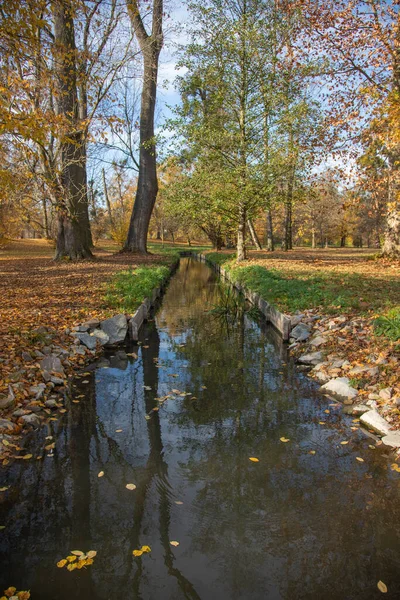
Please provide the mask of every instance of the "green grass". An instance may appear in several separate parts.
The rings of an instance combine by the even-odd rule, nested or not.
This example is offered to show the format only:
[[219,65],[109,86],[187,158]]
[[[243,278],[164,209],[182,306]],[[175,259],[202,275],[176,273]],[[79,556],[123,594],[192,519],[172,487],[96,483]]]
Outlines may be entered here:
[[400,340],[400,307],[396,307],[388,311],[387,315],[381,316],[374,320],[374,325],[375,333],[379,336],[384,336],[388,338],[393,341],[397,341]]
[[207,256],[210,261],[220,265],[225,264],[225,268],[229,270],[233,280],[243,285],[248,289],[255,292],[278,308],[291,313],[312,308],[320,308],[328,314],[355,312],[361,314],[371,314],[370,311],[388,315],[389,322],[378,322],[378,331],[384,327],[394,335],[398,332],[399,318],[389,314],[390,310],[399,311],[398,302],[400,295],[400,282],[399,278],[393,278],[388,284],[369,276],[356,273],[338,273],[326,270],[294,273],[293,269],[289,272],[275,268],[268,269],[263,266],[257,265],[240,266],[233,261],[233,254],[210,253]]
[[138,268],[134,270],[131,269],[118,272],[111,281],[106,291],[105,300],[107,306],[122,312],[132,312],[138,308],[145,298],[151,296],[153,289],[160,286],[167,277],[169,272],[168,266],[162,265],[153,265]]

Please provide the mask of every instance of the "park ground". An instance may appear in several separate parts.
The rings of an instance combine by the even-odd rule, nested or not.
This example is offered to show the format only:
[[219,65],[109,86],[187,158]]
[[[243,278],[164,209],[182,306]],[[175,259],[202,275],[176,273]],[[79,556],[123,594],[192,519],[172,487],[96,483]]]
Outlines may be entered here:
[[[274,253],[250,251],[248,260],[244,266],[235,266],[233,253],[228,251],[217,253],[203,247],[212,261],[225,264],[239,281],[288,314],[305,313],[306,317],[326,316],[327,320],[346,317],[345,326],[331,335],[316,324],[316,333],[328,333],[325,352],[346,358],[352,366],[380,364],[379,374],[371,377],[361,373],[352,377],[352,385],[359,388],[360,394],[376,398],[378,410],[384,404],[385,416],[394,427],[400,427],[400,352],[400,343],[397,339],[400,299],[400,262],[378,259],[370,250],[349,248],[337,249],[297,249],[287,253],[278,251]],[[17,405],[30,401],[29,389],[41,380],[41,373],[34,354],[48,343],[39,328],[43,327],[52,333],[52,343],[62,347],[71,341],[64,331],[92,318],[100,320],[120,312],[132,313],[144,298],[165,274],[165,269],[177,256],[179,251],[189,247],[179,245],[162,247],[154,243],[150,244],[151,256],[141,257],[117,252],[117,246],[111,241],[100,243],[95,250],[96,260],[89,262],[54,262],[52,245],[44,240],[15,240],[0,249],[0,394],[6,395],[12,384]],[[71,374],[93,357],[78,355],[71,363]],[[383,315],[389,319],[379,328],[374,327],[375,320]],[[390,389],[389,397],[380,402],[379,391]],[[0,417],[10,417],[10,410],[4,410]],[[32,356],[32,361],[26,362],[27,353]],[[335,376],[344,376],[346,372],[338,372]]]

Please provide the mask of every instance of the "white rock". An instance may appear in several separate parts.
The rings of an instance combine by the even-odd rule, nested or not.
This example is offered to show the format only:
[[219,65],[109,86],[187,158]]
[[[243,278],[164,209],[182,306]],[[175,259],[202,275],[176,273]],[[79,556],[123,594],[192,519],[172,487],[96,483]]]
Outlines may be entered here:
[[314,375],[315,379],[322,383],[326,383],[330,378],[328,375],[321,371],[318,371],[314,373]]
[[352,409],[351,413],[355,416],[360,416],[365,413],[369,411],[370,411],[370,407],[366,405],[362,404],[360,404],[352,407]]
[[318,347],[322,345],[327,343],[328,340],[325,338],[321,336],[318,336],[310,340],[310,344],[315,347]]
[[380,390],[379,395],[379,397],[385,400],[387,400],[391,399],[392,395],[392,389],[393,388],[390,387]]
[[310,328],[306,325],[302,323],[300,323],[291,331],[290,336],[296,340],[299,341],[304,341],[310,337],[311,333],[311,332]]
[[298,361],[301,363],[315,365],[321,362],[323,358],[323,356],[322,352],[315,352],[313,353],[305,354],[299,357]]
[[391,429],[388,423],[379,414],[376,410],[370,410],[362,415],[360,418],[360,422],[368,428],[383,436],[389,435]]
[[109,343],[109,336],[105,332],[100,329],[96,329],[92,332],[92,336],[99,340],[99,341],[103,346]]
[[395,431],[390,433],[382,438],[382,441],[385,445],[390,446],[394,448],[399,448],[400,446],[400,433],[399,431]]
[[322,386],[320,390],[328,391],[342,397],[347,398],[355,398],[358,394],[357,390],[350,386],[348,377],[340,377],[332,379]]

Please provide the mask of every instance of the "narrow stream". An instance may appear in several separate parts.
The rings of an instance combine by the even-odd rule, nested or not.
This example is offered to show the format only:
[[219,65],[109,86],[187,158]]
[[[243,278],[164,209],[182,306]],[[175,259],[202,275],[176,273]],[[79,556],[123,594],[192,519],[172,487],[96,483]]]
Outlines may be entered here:
[[[400,598],[400,474],[390,471],[390,460],[335,403],[320,396],[312,382],[294,366],[274,329],[258,325],[246,315],[232,324],[208,311],[220,301],[221,285],[208,266],[184,257],[155,317],[142,331],[140,343],[108,354],[76,380],[71,410],[32,439],[34,460],[14,462],[3,479],[8,490],[0,494],[2,512],[0,523],[1,579],[0,595],[9,586],[31,591],[31,600],[178,600],[183,598],[209,600],[337,600],[366,600],[382,597],[376,583],[381,580],[389,587],[385,598]],[[98,551],[92,565],[71,572],[56,565],[73,550]],[[135,558],[131,551],[149,545],[152,551]],[[45,436],[54,436],[56,449],[44,450],[51,440]],[[137,485],[133,491],[125,487],[130,483]]]

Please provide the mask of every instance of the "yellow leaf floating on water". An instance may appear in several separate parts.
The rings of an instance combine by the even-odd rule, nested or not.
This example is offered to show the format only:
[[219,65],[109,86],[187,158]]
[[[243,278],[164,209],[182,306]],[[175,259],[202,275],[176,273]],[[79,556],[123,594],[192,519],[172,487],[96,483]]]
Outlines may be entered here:
[[100,478],[104,476],[104,471],[100,471],[98,474],[98,478]]
[[393,471],[400,472],[400,468],[398,464],[397,463],[393,463],[391,466],[391,468]]
[[324,411],[326,414],[330,414],[330,412],[328,409]]
[[17,596],[18,600],[29,600],[31,596],[29,591],[21,591],[17,593]]
[[179,546],[179,542],[177,541],[170,541],[170,545],[171,545],[175,547]]
[[58,568],[62,568],[69,562],[65,559],[63,559],[58,562],[57,561],[57,566]]
[[376,446],[371,445],[367,446],[371,449],[375,450],[376,448]]
[[129,490],[134,490],[136,489],[136,485],[132,483],[130,483],[126,485],[126,488]]
[[75,551],[71,551],[71,555],[76,555],[74,556],[80,557],[84,555],[84,552],[83,552],[79,550],[73,550]]
[[342,445],[346,445],[350,442],[347,441],[343,441],[339,443]]
[[16,588],[12,586],[13,587],[10,587],[6,590],[4,592],[7,597],[10,597],[14,595],[16,591]]
[[183,502],[181,501],[175,501],[175,504],[178,505],[183,505]]
[[377,584],[378,589],[383,593],[387,593],[388,589],[386,585],[380,579]]
[[69,564],[67,565],[67,569],[68,571],[72,571],[76,569],[77,568],[77,564],[75,563],[73,564]]
[[27,454],[22,457],[25,461],[26,460],[31,459],[32,458],[32,454]]
[[97,551],[92,550],[87,553],[87,557],[88,559],[92,559],[97,555]]
[[309,454],[314,455],[316,454],[316,451],[314,450],[310,450]]
[[356,457],[356,461],[357,460],[360,462],[364,462],[364,459],[360,457]]
[[141,549],[143,553],[147,553],[151,552],[151,550],[150,546],[146,545],[143,545]]
[[8,485],[7,487],[4,487],[0,488],[0,492],[3,492],[9,489]]
[[249,457],[249,460],[253,462],[259,462],[259,459],[255,457]]
[[115,431],[118,433],[122,432],[124,430],[120,429],[116,429]]
[[140,557],[143,553],[143,551],[141,550],[133,550],[133,556],[138,557]]
[[290,441],[290,439],[283,437],[282,438],[281,436],[280,441],[285,443]]
[[72,563],[77,560],[77,557],[74,555],[70,555],[66,557],[67,561],[70,563]]
[[320,425],[324,425],[327,423],[320,421],[319,423]]

